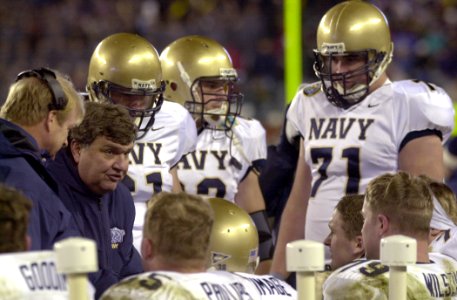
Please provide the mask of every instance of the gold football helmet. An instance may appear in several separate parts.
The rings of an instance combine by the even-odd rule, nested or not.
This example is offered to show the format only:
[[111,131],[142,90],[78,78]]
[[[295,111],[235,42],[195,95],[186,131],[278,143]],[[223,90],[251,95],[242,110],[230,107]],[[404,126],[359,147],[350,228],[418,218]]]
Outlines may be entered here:
[[209,198],[209,202],[214,211],[214,222],[210,240],[211,266],[218,270],[224,270],[234,272],[239,272],[254,273],[257,266],[258,256],[258,248],[259,242],[257,230],[249,214],[235,204],[227,200],[220,198]]
[[155,113],[159,110],[162,104],[165,85],[162,79],[162,73],[158,53],[151,43],[138,35],[127,33],[118,33],[109,36],[100,42],[93,53],[90,61],[86,88],[92,101],[107,101],[125,106],[136,121],[140,133],[145,134],[153,125]]
[[[336,106],[346,109],[362,100],[368,95],[370,87],[386,69],[392,58],[393,47],[388,22],[383,13],[376,7],[369,3],[361,1],[346,1],[331,8],[322,18],[317,30],[317,47],[314,51],[315,57],[314,69],[317,76],[321,79],[324,91],[329,101]],[[344,56],[350,61],[356,59],[363,59],[365,63],[360,67],[354,70],[338,73],[332,70],[332,62],[339,56]],[[365,78],[363,82],[359,82],[361,77]]]
[[165,99],[184,105],[193,116],[199,126],[219,130],[229,130],[235,119],[240,113],[243,96],[237,91],[235,83],[238,79],[237,73],[232,64],[231,58],[225,49],[218,43],[210,38],[195,35],[181,38],[173,42],[164,49],[160,56],[162,66],[163,76],[167,86],[165,93]]

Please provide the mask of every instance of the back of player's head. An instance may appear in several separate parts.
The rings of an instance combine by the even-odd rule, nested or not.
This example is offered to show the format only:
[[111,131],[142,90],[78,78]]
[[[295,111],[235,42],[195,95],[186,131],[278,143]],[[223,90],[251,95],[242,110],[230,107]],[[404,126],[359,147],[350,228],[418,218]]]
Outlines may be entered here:
[[[164,95],[167,100],[179,103],[185,106],[197,121],[205,119],[209,128],[226,130],[230,129],[236,116],[240,113],[241,107],[242,95],[236,91],[235,83],[238,79],[237,73],[233,66],[231,58],[225,48],[216,41],[207,37],[195,35],[181,37],[168,45],[162,52],[160,57],[164,79],[167,85]],[[214,98],[218,101],[222,102],[222,108],[217,111],[205,111],[204,100],[205,96]],[[222,127],[214,126],[209,126],[212,120],[217,118],[217,116],[222,116],[225,123]],[[206,91],[203,86],[221,87],[221,91]]]
[[[363,100],[369,94],[369,88],[384,72],[392,59],[393,47],[388,22],[385,16],[376,6],[364,1],[345,1],[334,6],[324,14],[317,29],[317,46],[314,52],[315,58],[314,70],[323,83],[325,92],[329,101],[336,106],[347,108]],[[337,72],[332,69],[331,61],[338,56],[350,56],[363,58],[365,62],[360,68],[346,72]],[[359,78],[365,75],[366,81],[357,88],[350,87],[355,78]]]
[[[121,104],[119,99],[133,99],[127,106],[130,113],[133,117],[137,118],[138,125],[140,131],[146,131],[153,125],[155,113],[160,109],[163,101],[163,97],[162,93],[165,87],[162,77],[162,72],[157,51],[153,45],[144,38],[138,35],[129,33],[116,33],[107,37],[100,42],[95,49],[90,60],[86,88],[92,101],[105,101],[117,104]],[[131,103],[135,101],[139,102],[140,96],[142,105]]]
[[123,107],[109,103],[85,102],[86,112],[85,117],[77,127],[71,129],[69,135],[70,139],[75,141],[84,146],[88,146],[92,144],[97,137],[104,137],[113,142],[123,145],[127,145],[135,141],[137,129],[130,116],[128,111]]
[[146,212],[143,236],[150,240],[153,246],[154,252],[163,259],[174,264],[178,264],[187,260],[201,260],[206,263],[208,255],[209,243],[214,217],[213,210],[201,197],[184,193],[172,193],[162,192],[155,195],[149,200],[147,214]]
[[363,217],[362,212],[361,214],[364,199],[364,195],[360,194],[355,194],[351,195],[347,195],[343,196],[336,206],[336,210],[339,212],[343,222],[343,229],[348,239],[352,239],[357,236],[361,235],[361,231],[363,224]]
[[443,182],[439,182],[428,177],[423,175],[419,176],[428,183],[431,191],[434,197],[434,210],[431,223],[431,227],[435,229],[442,229],[446,230],[457,226],[457,203],[456,196],[451,188],[444,183]]
[[29,216],[32,205],[31,201],[27,197],[17,190],[0,183],[0,231],[2,236],[0,244],[0,253],[26,251],[28,247],[26,240]]
[[78,118],[82,118],[84,114],[84,109],[83,100],[75,89],[70,79],[56,71],[46,68],[27,70],[19,73],[14,83],[10,86],[7,98],[1,109],[0,113],[1,117],[20,125],[31,126],[37,124],[47,117],[48,114],[51,110],[56,112],[57,119],[61,124],[69,118],[71,112]]
[[392,227],[397,229],[399,234],[424,237],[428,237],[433,208],[432,196],[430,190],[426,181],[419,177],[401,171],[394,174],[383,174],[370,181],[367,187],[364,200],[374,214],[382,214],[388,217]]
[[208,200],[214,212],[215,219],[211,236],[210,250],[211,258],[211,266],[218,270],[225,270],[233,272],[239,272],[254,273],[257,265],[259,240],[256,228],[249,214],[237,205],[224,199],[218,198],[211,198]]

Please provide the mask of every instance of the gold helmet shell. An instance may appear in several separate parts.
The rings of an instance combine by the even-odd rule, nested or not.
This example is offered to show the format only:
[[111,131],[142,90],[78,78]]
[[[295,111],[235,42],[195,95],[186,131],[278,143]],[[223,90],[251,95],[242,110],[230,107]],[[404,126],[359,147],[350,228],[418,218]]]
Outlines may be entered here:
[[239,272],[254,273],[257,266],[259,241],[258,234],[256,227],[248,213],[235,204],[227,200],[220,198],[210,198],[208,201],[214,212],[214,222],[210,242],[211,266],[218,270],[224,270],[234,272]]
[[[195,119],[204,119],[205,115],[217,115],[224,116],[228,123],[233,123],[234,119],[240,112],[241,107],[242,95],[237,92],[234,84],[238,79],[237,73],[233,66],[231,58],[225,48],[213,39],[207,37],[195,35],[181,37],[170,44],[164,49],[160,55],[160,59],[162,66],[163,77],[166,83],[166,89],[164,95],[165,99],[182,104],[191,112]],[[202,100],[204,93],[201,86],[205,82],[219,82],[226,85],[225,94],[211,94],[219,99],[226,99],[225,106],[227,108],[218,114],[205,112],[204,104]],[[224,130],[233,124],[225,124]]]
[[386,17],[378,8],[371,4],[363,1],[351,0],[339,4],[331,8],[322,18],[318,27],[317,34],[317,50],[322,53],[333,52],[355,52],[370,49],[380,52],[389,53],[392,51],[392,44],[389,26]]
[[[323,82],[324,88],[330,101],[333,96],[342,96],[342,103],[332,103],[345,108],[362,101],[367,94],[369,86],[377,80],[384,72],[392,59],[393,47],[390,31],[387,19],[383,13],[375,6],[369,3],[362,1],[352,0],[337,4],[325,13],[320,22],[317,31],[317,47],[315,51],[316,60],[314,67],[316,74]],[[363,88],[365,89],[350,92],[344,87],[344,92],[327,89],[333,87],[335,81],[341,81],[348,77],[356,75],[350,74],[339,74],[337,78],[331,78],[331,71],[326,63],[331,59],[324,59],[329,56],[348,55],[362,55],[363,52],[366,56],[366,64],[354,74],[360,74],[365,68],[367,77],[367,83]],[[327,86],[330,82],[331,86]]]
[[[160,108],[163,101],[163,97],[164,83],[162,79],[162,72],[158,52],[151,43],[144,38],[138,35],[130,33],[117,33],[107,37],[100,42],[95,49],[90,59],[86,89],[89,94],[89,98],[93,101],[107,101],[115,103],[117,102],[110,96],[114,93],[130,96],[145,96],[146,107],[140,109],[126,105],[133,117],[139,118],[149,124],[144,125],[151,127],[154,115]],[[139,123],[140,130],[145,130]]]

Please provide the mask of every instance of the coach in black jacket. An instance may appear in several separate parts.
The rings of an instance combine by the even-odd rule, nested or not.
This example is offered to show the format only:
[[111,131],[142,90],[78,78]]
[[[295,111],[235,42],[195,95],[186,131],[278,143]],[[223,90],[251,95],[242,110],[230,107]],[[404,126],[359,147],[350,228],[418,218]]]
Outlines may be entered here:
[[59,183],[59,195],[67,208],[72,213],[83,236],[95,240],[98,248],[99,272],[91,274],[90,278],[96,290],[96,298],[100,297],[104,290],[124,277],[138,273],[142,271],[141,260],[132,243],[132,229],[135,216],[135,211],[132,197],[129,191],[123,184],[119,184],[127,173],[129,162],[129,154],[133,146],[136,134],[136,129],[126,109],[114,105],[89,102],[86,105],[86,115],[81,124],[70,131],[69,147],[60,151],[55,160],[49,167],[51,173]]

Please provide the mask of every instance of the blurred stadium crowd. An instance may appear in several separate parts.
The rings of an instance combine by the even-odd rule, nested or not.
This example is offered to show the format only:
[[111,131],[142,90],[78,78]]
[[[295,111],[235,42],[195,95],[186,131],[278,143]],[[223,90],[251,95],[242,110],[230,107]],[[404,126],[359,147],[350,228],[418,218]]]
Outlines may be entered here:
[[[181,36],[192,34],[206,35],[217,40],[228,49],[241,76],[241,88],[245,96],[243,114],[260,120],[269,133],[268,142],[275,143],[281,126],[284,110],[282,25],[283,11],[283,1],[276,0],[5,0],[0,7],[0,92],[2,101],[6,96],[8,87],[19,71],[34,67],[47,66],[69,74],[79,90],[84,90],[89,59],[97,43],[105,37],[116,32],[135,32],[150,40],[159,51],[170,42]],[[457,99],[457,86],[455,77],[457,73],[457,0],[378,0],[371,2],[380,7],[388,16],[395,45],[394,60],[389,71],[392,79],[413,78],[432,81],[444,87],[453,99]],[[340,1],[303,1],[302,29],[303,33],[303,81],[310,82],[316,80],[312,70],[313,57],[312,50],[315,46],[315,29],[320,18],[327,9]]]

